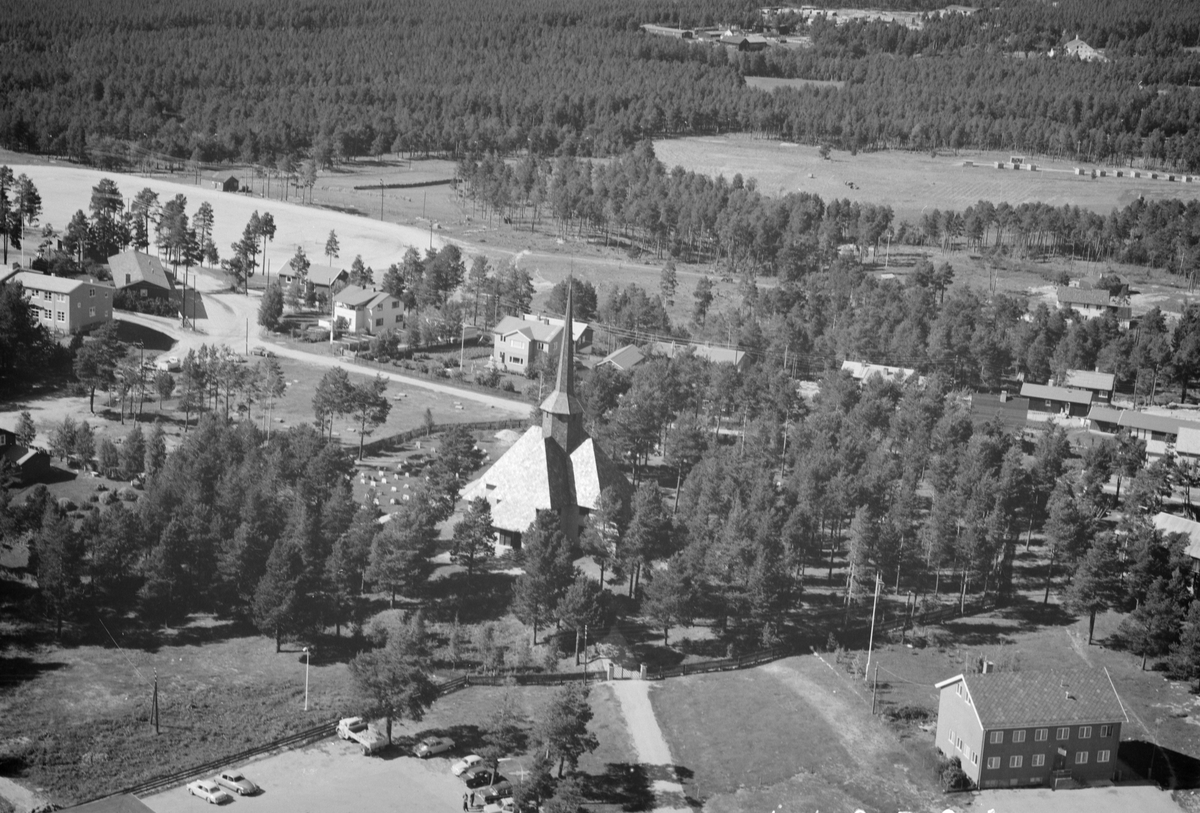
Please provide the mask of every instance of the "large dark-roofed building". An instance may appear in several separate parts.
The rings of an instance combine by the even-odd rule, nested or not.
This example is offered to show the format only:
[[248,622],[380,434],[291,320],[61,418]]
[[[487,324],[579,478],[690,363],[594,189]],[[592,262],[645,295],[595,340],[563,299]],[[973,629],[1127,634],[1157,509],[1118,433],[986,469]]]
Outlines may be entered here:
[[1050,785],[1111,779],[1116,771],[1121,724],[1129,720],[1106,668],[1083,668],[1066,670],[1017,672],[959,675],[938,683],[939,705],[936,739],[937,748],[948,757],[958,757],[965,772],[979,788]]

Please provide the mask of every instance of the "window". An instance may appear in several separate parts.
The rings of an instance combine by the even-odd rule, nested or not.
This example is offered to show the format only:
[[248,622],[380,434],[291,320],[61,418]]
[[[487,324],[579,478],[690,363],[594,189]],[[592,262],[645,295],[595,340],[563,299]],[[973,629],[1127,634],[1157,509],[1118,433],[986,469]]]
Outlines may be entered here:
[[148,289],[144,288],[140,289],[140,296],[143,298],[147,298],[148,294]]
[[42,311],[42,315],[44,319],[49,320],[53,320],[53,315],[51,309],[45,307]]
[[89,308],[89,317],[93,319],[96,315],[96,308],[93,306]]
[[1059,727],[1056,731],[1056,740],[1064,740],[1069,739],[1069,727]]
[[948,736],[948,741],[952,743],[953,745],[954,741],[954,731],[950,729]]
[[963,685],[961,682],[957,684],[956,689],[956,694],[960,696],[962,695],[962,691]]
[[1013,755],[1015,756],[1010,756],[1009,763],[1009,768],[1021,768],[1023,765],[1023,756],[1017,755]]
[[58,311],[56,317],[56,321],[66,321],[65,317],[65,313],[62,311]]
[[1045,754],[1036,754],[1032,756],[1032,767],[1043,767],[1045,764]]
[[396,300],[392,300],[390,306],[393,310],[394,309],[399,307],[399,302]]
[[1088,751],[1080,751],[1075,753],[1075,764],[1087,764],[1088,760]]
[[969,757],[970,757],[972,753],[972,750],[969,744],[964,747],[963,748],[964,754]]
[[383,324],[383,319],[378,317],[375,321],[375,325],[378,326],[382,326]]
[[1026,738],[1026,730],[1017,730],[1013,732],[1012,741],[1014,743],[1021,743],[1025,742]]
[[961,738],[957,738],[955,742],[956,749],[960,750],[961,752],[962,748],[962,742]]
[[1110,761],[1110,750],[1098,750],[1097,755],[1097,763],[1106,763]]
[[511,346],[515,349],[526,349],[526,344],[524,341],[515,339],[511,342]]
[[979,753],[975,753],[971,755],[971,759],[973,763],[973,764],[978,765],[979,763]]
[[125,284],[128,285],[131,283],[131,276],[128,272],[125,275]]
[[89,288],[89,297],[94,297],[95,295],[95,289],[93,288]]
[[987,760],[987,769],[992,770],[999,769],[1000,765],[1000,757],[989,757]]
[[1085,739],[1090,738],[1092,733],[1092,726],[1081,726],[1079,730],[1079,739]]
[[396,323],[400,323],[404,320],[402,314],[397,314],[395,317],[395,321]]
[[1047,741],[1048,729],[1043,728],[1035,730],[1035,741]]
[[513,364],[518,365],[524,364],[524,360],[525,359],[513,356],[510,356],[509,362]]
[[989,743],[993,744],[998,744],[1003,743],[1003,731],[994,731],[990,733]]
[[1101,725],[1100,730],[1099,736],[1102,738],[1107,738],[1112,736],[1113,725]]

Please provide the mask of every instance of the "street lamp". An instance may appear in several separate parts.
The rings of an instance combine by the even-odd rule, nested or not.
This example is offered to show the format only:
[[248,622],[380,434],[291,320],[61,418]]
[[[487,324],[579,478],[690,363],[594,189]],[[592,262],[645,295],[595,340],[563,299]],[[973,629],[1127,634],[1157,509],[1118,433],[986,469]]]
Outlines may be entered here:
[[310,647],[304,647],[303,651],[306,657],[305,680],[305,690],[304,711],[307,712],[308,708],[309,675],[309,667],[311,654]]

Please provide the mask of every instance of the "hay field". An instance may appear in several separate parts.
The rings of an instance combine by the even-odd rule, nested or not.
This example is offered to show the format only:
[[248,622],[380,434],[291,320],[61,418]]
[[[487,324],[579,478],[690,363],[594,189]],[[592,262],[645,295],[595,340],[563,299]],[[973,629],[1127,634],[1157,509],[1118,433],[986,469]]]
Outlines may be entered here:
[[[1164,180],[1080,177],[1072,174],[1073,164],[1035,159],[1040,169],[1034,172],[993,169],[992,162],[1009,159],[1009,154],[962,152],[957,155],[891,151],[857,154],[834,150],[830,160],[821,160],[816,147],[740,136],[658,140],[654,145],[657,157],[670,167],[679,165],[690,171],[730,178],[736,173],[757,179],[760,192],[773,195],[796,191],[812,192],[827,200],[835,198],[892,205],[897,220],[917,221],[923,209],[962,209],[981,200],[1014,204],[1040,201],[1056,206],[1069,204],[1106,214],[1114,207],[1123,207],[1143,194],[1147,199],[1200,198],[1200,184],[1171,183]],[[963,167],[963,161],[975,161],[976,167]]]

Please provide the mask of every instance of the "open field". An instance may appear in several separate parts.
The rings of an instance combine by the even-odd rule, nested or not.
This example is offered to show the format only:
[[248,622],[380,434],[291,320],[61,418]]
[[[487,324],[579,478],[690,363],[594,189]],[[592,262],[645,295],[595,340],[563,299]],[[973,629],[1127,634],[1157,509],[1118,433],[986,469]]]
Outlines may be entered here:
[[[157,192],[161,204],[181,193],[188,199],[188,215],[194,214],[201,201],[210,203],[214,212],[214,242],[223,258],[231,255],[230,245],[239,239],[253,211],[271,211],[278,231],[265,252],[274,270],[293,256],[297,247],[302,247],[313,262],[323,262],[325,241],[330,230],[336,231],[346,267],[355,255],[361,254],[367,264],[379,269],[399,260],[410,245],[424,249],[431,240],[425,230],[338,211],[276,200],[269,201],[248,194],[226,193],[214,188],[208,177],[197,186],[184,176],[135,177],[68,164],[47,165],[18,163],[11,166],[14,174],[27,174],[36,185],[44,202],[40,224],[51,223],[61,232],[77,209],[88,211],[91,189],[102,178],[112,178],[127,201],[147,186]],[[443,242],[435,236],[434,244],[437,248]]]
[[846,83],[842,80],[826,80],[749,76],[745,78],[745,82],[748,87],[769,91],[779,88],[817,87],[821,88],[828,87],[841,89]]
[[947,806],[938,790],[928,750],[904,741],[861,706],[848,687],[848,680],[811,656],[792,658],[752,670],[666,680],[650,693],[656,716],[678,764],[687,796],[701,803],[706,811],[771,811],[783,799],[787,810],[940,810]]
[[[1141,196],[1150,199],[1194,199],[1200,195],[1200,187],[1162,180],[1079,177],[1071,174],[1073,164],[1040,158],[1036,172],[993,169],[991,162],[1009,160],[1009,154],[968,152],[932,157],[927,153],[893,151],[850,153],[834,150],[830,160],[821,160],[816,147],[740,136],[657,140],[654,145],[657,157],[670,167],[678,165],[695,172],[732,177],[735,173],[757,179],[760,191],[772,195],[796,191],[812,192],[826,200],[837,198],[892,205],[897,220],[917,221],[923,209],[962,209],[981,200],[1014,204],[1038,201],[1057,206],[1069,204],[1107,214],[1113,207],[1123,207]],[[975,167],[962,167],[963,161],[975,161]]]

